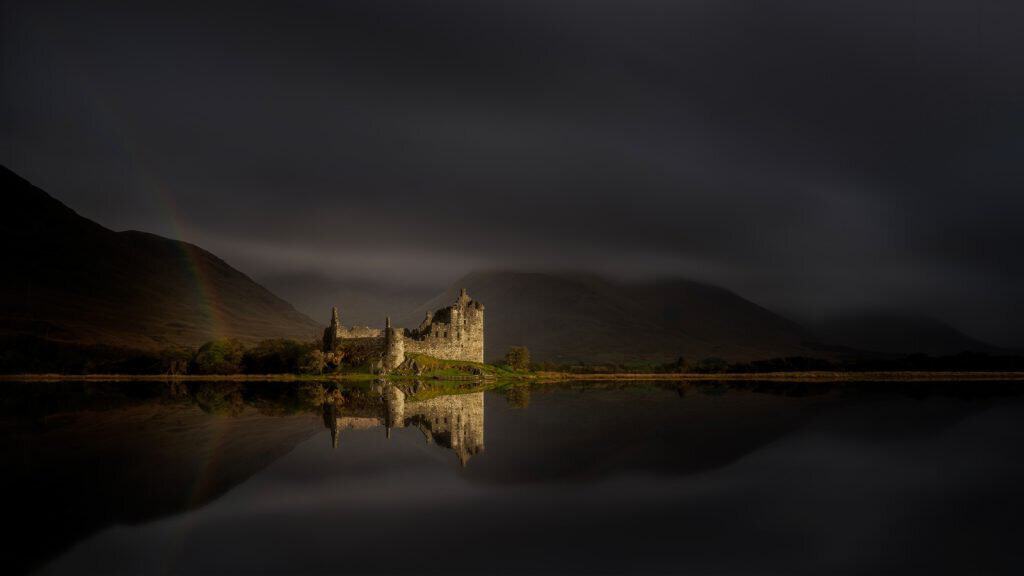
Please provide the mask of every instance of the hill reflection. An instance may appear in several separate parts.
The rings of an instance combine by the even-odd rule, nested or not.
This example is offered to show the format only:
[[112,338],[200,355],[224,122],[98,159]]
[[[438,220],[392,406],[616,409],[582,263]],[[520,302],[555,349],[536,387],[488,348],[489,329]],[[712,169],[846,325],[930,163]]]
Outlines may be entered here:
[[[520,385],[487,390],[475,383],[377,381],[350,385],[292,382],[130,382],[108,383],[58,382],[7,383],[0,391],[0,470],[9,499],[8,522],[18,528],[10,539],[15,574],[33,568],[108,527],[150,525],[157,519],[188,512],[199,514],[252,478],[266,477],[271,466],[287,472],[288,483],[273,490],[276,499],[336,482],[366,482],[368,502],[384,487],[372,478],[398,478],[407,498],[414,496],[413,478],[430,478],[456,492],[573,483],[599,484],[614,477],[679,477],[723,469],[801,430],[824,414],[846,414],[843,418],[829,416],[830,429],[842,434],[891,438],[904,434],[923,435],[948,428],[988,405],[987,397],[1018,392],[1014,385],[993,383],[908,385],[770,384],[750,382],[653,383],[649,384],[589,383],[538,386]],[[923,397],[940,394],[942,401],[915,406]],[[868,403],[872,408],[852,415],[854,407]],[[328,503],[337,491],[327,490],[322,499]]]

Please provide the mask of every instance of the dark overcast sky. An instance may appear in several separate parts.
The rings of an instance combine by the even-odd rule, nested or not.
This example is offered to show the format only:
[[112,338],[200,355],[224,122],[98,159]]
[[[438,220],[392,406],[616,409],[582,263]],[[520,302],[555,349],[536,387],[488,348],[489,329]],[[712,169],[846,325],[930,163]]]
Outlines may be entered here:
[[141,229],[196,242],[257,277],[292,271],[442,283],[476,267],[583,268],[621,276],[681,275],[722,283],[765,305],[803,317],[842,307],[887,307],[935,314],[998,344],[1024,346],[1024,275],[1019,254],[1024,243],[1024,2],[1014,0],[584,1],[437,1],[174,3],[2,2],[2,162],[84,214],[114,229]]

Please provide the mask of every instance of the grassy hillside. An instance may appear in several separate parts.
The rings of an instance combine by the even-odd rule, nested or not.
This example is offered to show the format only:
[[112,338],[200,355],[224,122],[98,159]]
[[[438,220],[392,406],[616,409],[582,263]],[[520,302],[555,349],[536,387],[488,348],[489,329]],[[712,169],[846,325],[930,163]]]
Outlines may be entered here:
[[4,282],[0,288],[0,336],[34,336],[54,341],[148,349],[197,344],[219,337],[232,337],[247,341],[283,337],[307,340],[316,334],[318,324],[214,255],[194,245],[137,231],[115,232],[85,218],[5,168],[0,168],[0,183],[5,191],[0,219],[0,240],[8,249]]

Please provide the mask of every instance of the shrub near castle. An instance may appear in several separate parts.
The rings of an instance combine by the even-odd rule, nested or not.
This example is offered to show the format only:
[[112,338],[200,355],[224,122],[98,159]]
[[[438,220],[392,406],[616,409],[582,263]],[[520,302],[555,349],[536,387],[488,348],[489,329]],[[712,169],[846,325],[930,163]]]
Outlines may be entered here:
[[530,365],[530,357],[529,350],[523,346],[513,346],[507,352],[504,359],[504,364],[513,370],[522,371],[528,370]]

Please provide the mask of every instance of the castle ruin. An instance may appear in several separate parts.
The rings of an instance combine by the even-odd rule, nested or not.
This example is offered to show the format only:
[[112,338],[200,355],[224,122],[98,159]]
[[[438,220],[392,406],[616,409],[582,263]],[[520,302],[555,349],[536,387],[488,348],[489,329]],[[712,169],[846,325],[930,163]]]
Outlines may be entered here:
[[484,305],[470,298],[464,287],[454,304],[426,314],[424,319],[416,329],[393,327],[388,317],[383,330],[362,326],[346,327],[342,325],[337,308],[332,308],[331,322],[323,336],[323,350],[329,357],[342,351],[355,352],[359,355],[379,358],[382,370],[387,371],[393,370],[404,364],[407,354],[422,354],[439,359],[484,362]]

